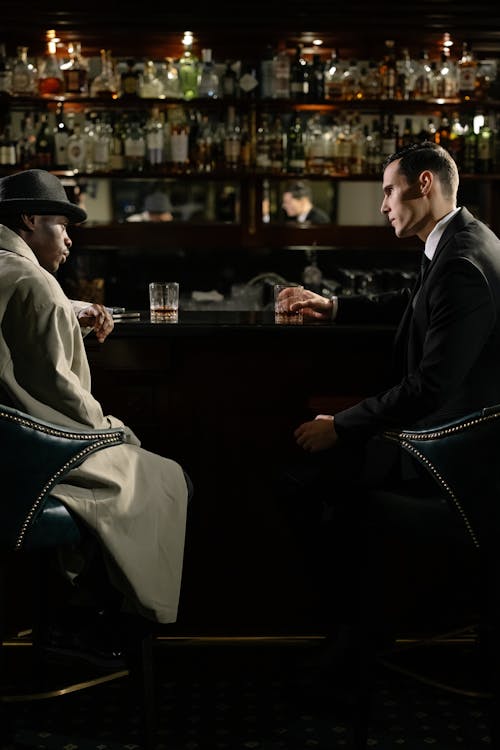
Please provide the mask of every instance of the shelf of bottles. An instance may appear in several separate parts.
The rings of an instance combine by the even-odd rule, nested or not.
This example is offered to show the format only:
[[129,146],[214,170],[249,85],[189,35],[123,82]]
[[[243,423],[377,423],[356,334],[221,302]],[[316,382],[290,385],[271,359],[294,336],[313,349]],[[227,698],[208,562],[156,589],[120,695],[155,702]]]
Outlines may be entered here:
[[397,52],[394,41],[388,40],[380,60],[344,60],[333,49],[327,54],[299,46],[293,51],[282,47],[272,49],[257,63],[228,60],[221,64],[215,61],[209,48],[195,55],[191,31],[184,34],[182,57],[159,60],[114,60],[109,50],[102,49],[99,57],[84,58],[80,43],[63,44],[53,30],[46,32],[46,52],[42,59],[30,59],[27,47],[18,46],[16,57],[9,57],[0,43],[0,167],[5,170],[39,167],[79,174],[221,176],[251,175],[378,179],[385,156],[404,145],[424,139],[436,141],[451,151],[463,175],[500,173],[500,124],[496,60],[477,60],[465,42],[460,57],[452,58],[450,35],[444,35],[440,55],[432,60],[424,50],[415,60],[406,49]]

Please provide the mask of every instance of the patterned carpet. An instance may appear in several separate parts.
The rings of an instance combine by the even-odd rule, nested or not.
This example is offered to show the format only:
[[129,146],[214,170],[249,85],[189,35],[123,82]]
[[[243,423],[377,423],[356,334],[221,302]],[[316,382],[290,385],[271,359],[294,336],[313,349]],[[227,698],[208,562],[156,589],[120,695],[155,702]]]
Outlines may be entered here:
[[[278,642],[272,641],[161,641],[155,645],[155,671],[157,680],[158,724],[156,750],[347,750],[351,747],[349,727],[345,715],[333,706],[321,709],[294,687],[306,671],[319,646],[317,641]],[[447,693],[434,685],[453,671],[462,674],[474,690],[473,652],[468,644],[447,645],[399,661],[399,667],[412,669],[425,663],[431,684],[423,684],[383,666],[377,667],[374,701],[368,746],[382,750],[479,750],[490,747],[487,723],[487,707],[485,697]],[[127,677],[95,687],[49,700],[17,705],[15,719],[15,745],[2,743],[2,748],[49,750],[138,750],[140,743],[138,710],[128,702]]]

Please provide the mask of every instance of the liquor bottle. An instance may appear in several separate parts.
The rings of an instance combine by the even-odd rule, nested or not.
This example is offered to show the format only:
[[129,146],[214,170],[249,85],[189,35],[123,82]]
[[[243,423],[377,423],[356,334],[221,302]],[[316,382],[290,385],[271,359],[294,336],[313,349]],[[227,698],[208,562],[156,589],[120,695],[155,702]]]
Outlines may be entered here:
[[146,149],[146,144],[144,131],[138,119],[134,118],[129,123],[125,134],[124,147],[124,151],[125,169],[130,172],[135,173],[139,173],[143,171],[145,163]]
[[344,68],[342,79],[342,99],[346,101],[352,101],[360,98],[359,72],[357,61],[353,59]]
[[459,96],[464,100],[469,100],[475,98],[477,78],[478,65],[471,50],[467,42],[463,42],[462,49],[462,55],[457,64],[457,86]]
[[302,57],[302,45],[297,45],[295,55],[291,63],[290,76],[290,96],[292,100],[302,102],[307,101],[309,97],[310,85],[310,67],[306,60]]
[[68,139],[67,148],[67,159],[69,168],[76,172],[82,172],[85,170],[86,158],[86,140],[81,131],[81,126],[79,122],[75,122],[72,132]]
[[43,168],[49,168],[53,166],[54,156],[54,137],[48,121],[48,115],[44,113],[41,116],[36,136],[35,147],[35,160],[38,167]]
[[163,81],[164,91],[165,98],[181,99],[183,95],[180,81],[178,68],[176,66],[173,58],[165,58],[166,64],[165,73]]
[[484,116],[484,124],[480,127],[477,139],[477,157],[476,164],[477,172],[482,174],[489,173],[493,171],[495,151],[495,141],[494,134],[489,124],[489,118]]
[[165,162],[165,124],[163,115],[160,111],[158,106],[152,108],[149,118],[146,123],[145,129],[146,135],[146,161],[152,167],[160,165]]
[[12,68],[11,89],[11,93],[16,96],[28,96],[34,94],[38,89],[37,69],[33,65],[29,63],[27,55],[28,47],[20,47],[17,47],[17,56]]
[[304,136],[301,118],[298,113],[293,113],[287,132],[287,172],[294,174],[301,174],[305,173],[306,163],[304,141]]
[[247,114],[243,114],[241,117],[240,136],[240,168],[243,170],[247,170],[256,160],[255,153],[255,144],[252,144]]
[[259,89],[259,80],[257,76],[257,65],[250,61],[246,61],[242,66],[242,71],[238,83],[239,96],[244,99],[253,99],[258,95]]
[[439,125],[436,131],[434,139],[436,143],[437,143],[447,150],[449,150],[450,128],[449,121],[447,117],[443,116]]
[[201,173],[206,172],[212,172],[215,167],[215,148],[214,150],[215,134],[207,114],[202,115],[193,155],[193,160],[196,171]]
[[56,96],[64,93],[64,77],[56,55],[56,47],[57,41],[55,30],[48,30],[46,33],[46,51],[41,63],[38,76],[38,83],[39,93],[43,96]]
[[261,86],[260,95],[262,99],[266,99],[273,98],[274,92],[274,53],[272,45],[267,45],[265,52],[260,64],[260,74]]
[[316,174],[323,174],[325,170],[325,135],[320,116],[317,112],[308,120],[305,132],[305,145],[306,167],[308,172]]
[[405,118],[405,121],[402,134],[401,135],[401,142],[400,147],[406,147],[414,143],[415,139],[413,133],[412,118]]
[[116,114],[111,121],[110,159],[110,169],[113,171],[119,171],[123,170],[125,166],[124,149],[124,143],[127,124],[127,117],[126,113],[122,113],[119,118]]
[[422,50],[417,63],[415,84],[414,91],[414,98],[418,100],[425,101],[431,98],[432,92],[431,80],[432,76],[432,70],[431,63],[429,59],[429,55],[427,50]]
[[[138,93],[141,98],[164,98],[167,96],[164,81],[171,69],[166,67],[163,79],[157,74],[157,69],[155,63],[151,60],[147,60],[142,73],[139,77],[139,88]],[[178,82],[178,74],[175,68],[176,93],[176,97],[179,98],[181,94]],[[172,87],[167,95],[172,96]]]
[[0,165],[11,167],[16,166],[17,162],[16,140],[12,136],[10,123],[7,123],[4,128],[3,132],[0,136]]
[[61,66],[63,71],[65,90],[65,94],[78,95],[84,95],[88,94],[88,67],[87,62],[82,55],[81,50],[81,43],[77,41],[68,45],[68,50],[70,57],[69,61]]
[[0,43],[0,94],[8,94],[11,92],[12,72],[8,60],[6,53],[5,43]]
[[450,57],[449,49],[447,48],[441,55],[439,63],[434,62],[430,65],[432,70],[431,77],[431,91],[432,97],[439,99],[452,99],[456,97],[457,93],[457,82],[455,69]]
[[170,155],[169,155],[173,170],[179,172],[184,172],[188,170],[190,162],[189,143],[189,127],[187,121],[179,121],[171,124],[170,135]]
[[34,124],[32,113],[27,112],[21,120],[20,127],[20,136],[17,145],[17,162],[22,169],[30,169],[36,165],[35,151],[36,135],[36,130]]
[[383,59],[380,64],[379,69],[382,85],[382,98],[391,100],[395,99],[396,91],[397,72],[394,49],[394,40],[385,40],[385,53]]
[[390,114],[385,117],[385,124],[382,131],[381,144],[381,151],[382,161],[383,161],[398,150],[398,130],[394,120],[394,116]]
[[371,100],[376,99],[380,99],[382,95],[382,83],[377,63],[373,60],[368,61],[368,67],[362,78],[361,83],[362,98]]
[[380,174],[382,162],[382,154],[381,137],[380,124],[379,120],[374,120],[372,123],[371,129],[366,135],[365,147],[366,169],[367,174],[376,175]]
[[139,93],[139,72],[136,68],[135,61],[132,59],[127,59],[126,64],[126,69],[120,75],[120,83],[121,97],[124,99],[133,99],[138,97]]
[[229,106],[227,110],[227,118],[225,127],[224,144],[224,152],[225,168],[232,170],[236,170],[240,166],[241,150],[241,129],[236,115],[234,106]]
[[271,136],[269,122],[269,115],[263,112],[256,134],[256,148],[255,165],[257,170],[262,171],[269,171],[271,166]]
[[94,126],[93,159],[93,163],[94,169],[100,172],[105,172],[109,171],[111,163],[111,149],[112,131],[110,123],[105,115],[96,118]]
[[193,54],[192,46],[194,41],[192,32],[185,31],[182,41],[184,51],[179,61],[179,76],[183,99],[190,100],[198,96],[198,58]]
[[54,131],[54,163],[57,168],[66,168],[68,164],[67,157],[67,145],[69,137],[69,132],[64,120],[63,103],[60,101],[57,105],[56,114],[56,123]]
[[463,167],[463,171],[468,174],[473,174],[476,172],[477,152],[477,136],[474,130],[473,121],[471,117],[466,124],[464,130],[464,144]]
[[450,132],[448,149],[461,172],[463,168],[465,140],[465,129],[460,120],[459,114],[455,111],[452,116],[452,120],[450,128]]
[[212,50],[207,48],[201,50],[202,58],[202,62],[198,79],[198,96],[204,98],[218,98],[220,92],[219,79],[217,75],[214,63],[212,59]]
[[414,98],[417,74],[417,64],[411,57],[408,48],[403,48],[401,58],[396,61],[397,78],[396,89],[396,99],[401,100],[409,100]]
[[325,99],[332,101],[341,101],[343,94],[343,68],[338,57],[336,49],[332,49],[331,56],[325,67]]
[[236,96],[237,92],[237,73],[233,68],[230,60],[226,60],[225,66],[226,64],[225,70],[221,77],[221,93],[223,98],[231,98]]
[[277,53],[273,60],[273,98],[282,99],[286,99],[290,98],[290,79],[291,63],[289,55],[284,44],[280,43]]
[[271,169],[273,173],[278,174],[283,173],[285,166],[285,154],[286,136],[280,116],[277,116],[274,121],[272,129],[270,147],[270,151]]
[[323,63],[319,54],[314,54],[311,68],[309,97],[312,102],[323,102],[325,98],[325,64]]
[[92,98],[112,99],[116,99],[118,95],[118,84],[112,59],[110,50],[100,49],[100,55],[101,69],[99,74],[93,80],[90,87],[90,94]]

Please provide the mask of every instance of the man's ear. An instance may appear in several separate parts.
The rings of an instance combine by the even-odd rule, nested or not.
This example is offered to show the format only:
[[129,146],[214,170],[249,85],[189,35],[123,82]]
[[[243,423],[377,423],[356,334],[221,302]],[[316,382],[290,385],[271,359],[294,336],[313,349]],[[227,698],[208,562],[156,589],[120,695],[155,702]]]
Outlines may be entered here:
[[423,196],[428,194],[432,186],[434,177],[433,173],[429,170],[424,170],[419,177],[419,184],[421,195]]
[[21,214],[21,219],[26,228],[30,231],[33,231],[35,227],[35,215]]

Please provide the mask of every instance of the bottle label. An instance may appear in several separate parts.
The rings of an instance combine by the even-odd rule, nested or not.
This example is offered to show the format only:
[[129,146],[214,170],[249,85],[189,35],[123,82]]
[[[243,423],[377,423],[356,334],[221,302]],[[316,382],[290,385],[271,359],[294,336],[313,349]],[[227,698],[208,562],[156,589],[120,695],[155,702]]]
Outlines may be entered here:
[[247,73],[240,78],[239,83],[240,89],[244,91],[245,93],[249,93],[253,90],[258,86],[258,82],[256,78],[252,75]]

